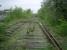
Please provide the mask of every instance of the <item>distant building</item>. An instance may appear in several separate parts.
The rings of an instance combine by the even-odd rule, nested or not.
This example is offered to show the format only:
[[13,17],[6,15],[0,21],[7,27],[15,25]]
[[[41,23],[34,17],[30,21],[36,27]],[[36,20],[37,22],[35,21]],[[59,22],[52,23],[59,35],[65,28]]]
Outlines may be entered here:
[[0,10],[0,15],[4,15],[10,11],[8,10]]
[[5,15],[10,11],[8,10],[0,10],[0,21],[5,20],[3,19],[7,16]]

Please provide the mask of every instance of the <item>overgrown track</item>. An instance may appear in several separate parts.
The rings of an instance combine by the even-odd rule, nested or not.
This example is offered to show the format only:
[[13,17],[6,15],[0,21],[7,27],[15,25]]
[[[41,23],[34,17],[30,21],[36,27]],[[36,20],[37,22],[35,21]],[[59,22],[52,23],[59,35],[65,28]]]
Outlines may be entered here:
[[39,25],[42,30],[44,34],[45,35],[46,35],[48,40],[52,43],[55,48],[56,46],[56,49],[61,50],[62,50],[62,49],[58,42],[53,36],[47,29],[42,23],[39,23]]
[[[37,22],[27,21],[20,21],[14,24],[9,27],[8,28],[8,32],[14,33],[13,32],[18,30],[16,29],[18,29],[25,23],[37,23],[40,27],[44,34],[45,37],[45,34],[47,38],[52,45],[58,50],[62,50],[62,49],[59,44],[57,40],[55,39],[51,33],[49,33],[49,32],[46,28],[41,22]],[[16,26],[15,28],[13,27]],[[44,38],[44,40],[45,40],[45,39]]]
[[[16,31],[23,25],[25,24],[23,23],[31,23],[33,22],[31,21],[20,21],[18,22],[17,22],[8,26],[6,29],[6,33],[12,33]],[[38,22],[34,22],[32,23],[37,23]]]

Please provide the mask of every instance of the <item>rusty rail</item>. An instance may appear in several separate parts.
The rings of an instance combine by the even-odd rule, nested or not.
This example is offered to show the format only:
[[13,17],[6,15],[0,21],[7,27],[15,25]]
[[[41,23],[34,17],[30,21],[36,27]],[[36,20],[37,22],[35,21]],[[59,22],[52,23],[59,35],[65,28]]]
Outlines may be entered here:
[[39,22],[40,23],[38,23],[40,27],[43,32],[47,37],[54,47],[58,50],[62,50],[62,49],[58,42],[53,36],[47,29],[43,24]]
[[[53,36],[47,29],[41,22],[34,22],[32,23],[37,23],[40,27],[44,34],[44,36],[45,34],[47,38],[51,43],[57,50],[62,50],[62,49],[59,44],[58,42]],[[33,21],[20,21],[14,24],[9,27],[7,28],[9,28],[14,25],[21,23],[29,23]]]

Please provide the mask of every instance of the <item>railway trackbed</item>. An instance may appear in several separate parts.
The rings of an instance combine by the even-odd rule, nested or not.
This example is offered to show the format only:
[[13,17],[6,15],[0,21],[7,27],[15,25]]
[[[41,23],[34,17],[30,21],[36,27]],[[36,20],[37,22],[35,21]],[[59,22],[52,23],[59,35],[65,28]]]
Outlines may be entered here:
[[[15,34],[16,36],[13,37],[12,35],[12,37],[14,39],[16,38],[15,42],[13,44],[11,44],[11,46],[7,47],[10,48],[11,50],[17,50],[19,47],[24,49],[33,50],[33,49],[36,49],[37,50],[36,48],[39,48],[38,50],[41,48],[42,48],[41,50],[47,50],[47,49],[42,49],[45,48],[49,44],[47,43],[47,39],[49,42],[50,43],[53,45],[52,47],[54,47],[56,50],[62,50],[61,46],[59,44],[58,41],[53,36],[51,33],[49,33],[49,32],[46,28],[41,22],[33,22],[33,21],[19,21],[19,22],[17,22],[17,23],[13,24],[10,27],[7,28],[6,31],[8,33],[7,35],[10,36],[12,33],[17,32],[20,33],[20,35],[18,34],[17,35]],[[11,39],[8,41],[13,40]],[[25,31],[23,32],[23,30]],[[16,38],[18,36],[18,38]],[[22,49],[19,49],[22,50]],[[20,30],[18,31],[18,30]],[[11,33],[9,34],[9,33]],[[18,42],[18,41],[20,41]],[[21,28],[21,29],[20,29]],[[23,29],[23,30],[22,29]],[[25,30],[24,30],[25,29]],[[20,32],[21,32],[21,33]],[[9,42],[10,43],[10,42]],[[23,44],[22,44],[23,43]],[[21,47],[22,46],[22,47]]]

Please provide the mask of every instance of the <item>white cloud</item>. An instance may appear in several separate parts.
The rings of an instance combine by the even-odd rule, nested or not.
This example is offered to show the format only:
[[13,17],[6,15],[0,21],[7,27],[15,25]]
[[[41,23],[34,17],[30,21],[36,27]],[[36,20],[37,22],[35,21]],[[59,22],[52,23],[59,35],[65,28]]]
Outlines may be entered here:
[[25,8],[23,9],[28,9],[28,8],[32,9],[33,12],[36,12],[40,7],[42,0],[2,0],[0,3],[3,5],[2,8],[0,8],[1,9],[4,8],[2,9],[7,8],[14,7],[15,5],[18,6]]

